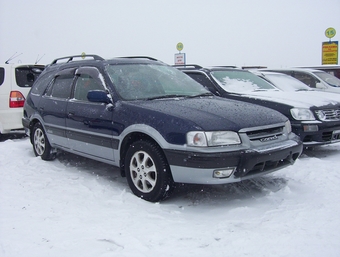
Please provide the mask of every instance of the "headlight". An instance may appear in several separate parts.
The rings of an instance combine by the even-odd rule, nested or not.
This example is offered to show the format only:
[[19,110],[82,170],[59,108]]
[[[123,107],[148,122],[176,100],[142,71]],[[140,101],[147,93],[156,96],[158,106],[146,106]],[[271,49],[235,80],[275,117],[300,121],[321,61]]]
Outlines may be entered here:
[[221,131],[209,132],[197,131],[193,131],[188,133],[187,134],[187,144],[190,146],[196,146],[200,147],[213,146],[231,145],[240,144],[241,142],[238,133],[231,131]]
[[292,129],[290,121],[288,121],[290,120],[286,121],[285,126],[286,129],[288,134],[290,134],[292,131]]
[[293,108],[290,110],[292,115],[294,119],[299,120],[315,120],[315,118],[313,114],[309,109],[303,108]]

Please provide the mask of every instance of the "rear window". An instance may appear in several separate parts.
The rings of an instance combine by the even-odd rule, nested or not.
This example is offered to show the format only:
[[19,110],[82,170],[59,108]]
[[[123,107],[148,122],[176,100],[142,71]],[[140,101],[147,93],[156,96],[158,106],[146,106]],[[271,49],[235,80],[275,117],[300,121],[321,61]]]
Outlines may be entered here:
[[33,66],[24,66],[20,67],[15,68],[15,72],[16,82],[19,87],[31,87],[43,70],[43,67]]

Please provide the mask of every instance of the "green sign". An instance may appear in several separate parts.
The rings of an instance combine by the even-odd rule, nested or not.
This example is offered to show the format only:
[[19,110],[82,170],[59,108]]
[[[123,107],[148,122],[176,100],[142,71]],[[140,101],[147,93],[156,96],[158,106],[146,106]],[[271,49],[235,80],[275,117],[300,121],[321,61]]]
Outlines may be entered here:
[[184,46],[183,47],[183,43],[179,42],[176,46],[176,47],[178,51],[182,51]]
[[336,32],[336,30],[334,28],[330,27],[331,28],[327,28],[325,32],[325,34],[327,38],[333,38],[335,36]]

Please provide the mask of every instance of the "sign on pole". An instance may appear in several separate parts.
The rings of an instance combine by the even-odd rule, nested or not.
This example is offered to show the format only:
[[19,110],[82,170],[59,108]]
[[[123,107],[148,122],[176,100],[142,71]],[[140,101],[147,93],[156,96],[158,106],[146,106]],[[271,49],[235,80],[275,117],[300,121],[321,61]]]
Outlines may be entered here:
[[183,43],[179,42],[178,44],[177,42],[176,48],[179,52],[179,53],[174,55],[175,59],[174,61],[175,65],[185,65],[186,63],[186,57],[185,53],[181,53],[181,51],[182,51],[184,47]]
[[331,37],[332,38],[336,35],[336,31],[334,28],[330,27],[326,29],[325,34],[326,37],[329,38],[329,42],[323,42],[322,45],[322,65],[333,64],[338,64],[338,41],[331,41]]
[[331,28],[327,28],[325,32],[326,37],[331,39],[332,38],[335,36],[336,32],[336,30],[334,28],[330,27]]
[[338,64],[338,41],[333,41],[331,42],[323,42],[322,45],[322,65],[333,64]]
[[186,58],[185,53],[177,53],[179,54],[175,54],[175,65],[185,65],[186,63]]
[[176,46],[177,50],[180,52],[182,51],[184,46],[183,43],[179,42]]

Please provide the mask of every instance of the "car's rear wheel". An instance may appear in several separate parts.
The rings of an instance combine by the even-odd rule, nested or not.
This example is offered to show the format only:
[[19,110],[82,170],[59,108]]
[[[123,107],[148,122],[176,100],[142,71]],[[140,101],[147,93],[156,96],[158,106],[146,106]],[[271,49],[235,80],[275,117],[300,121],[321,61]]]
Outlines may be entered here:
[[36,156],[40,156],[43,160],[51,160],[55,158],[55,154],[52,150],[52,148],[49,142],[45,132],[40,122],[38,122],[33,126],[32,135],[32,143],[34,152]]
[[148,140],[140,140],[131,144],[125,156],[125,172],[130,188],[135,195],[145,200],[153,202],[157,202],[164,199],[170,195],[174,188],[174,184],[171,173],[170,168],[162,150],[158,145]]

